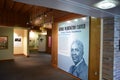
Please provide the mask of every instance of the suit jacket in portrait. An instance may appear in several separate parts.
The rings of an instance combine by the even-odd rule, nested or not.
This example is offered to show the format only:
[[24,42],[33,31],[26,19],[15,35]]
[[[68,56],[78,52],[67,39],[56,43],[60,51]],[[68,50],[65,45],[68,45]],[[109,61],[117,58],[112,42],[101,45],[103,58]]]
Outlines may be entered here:
[[88,67],[84,60],[83,58],[83,60],[76,68],[75,65],[72,65],[69,70],[69,73],[73,74],[74,76],[78,77],[82,80],[88,80]]

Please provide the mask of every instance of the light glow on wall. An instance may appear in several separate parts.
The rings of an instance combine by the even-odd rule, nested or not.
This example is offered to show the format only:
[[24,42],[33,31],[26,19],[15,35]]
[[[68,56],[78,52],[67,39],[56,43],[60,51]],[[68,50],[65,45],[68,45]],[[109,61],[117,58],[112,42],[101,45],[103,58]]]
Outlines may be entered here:
[[18,38],[22,36],[21,35],[16,33],[15,31],[14,34],[14,38]]
[[35,34],[31,29],[29,36],[30,38],[34,38]]
[[18,37],[17,33],[14,33],[14,37]]
[[44,31],[39,34],[41,35],[47,35],[47,31]]

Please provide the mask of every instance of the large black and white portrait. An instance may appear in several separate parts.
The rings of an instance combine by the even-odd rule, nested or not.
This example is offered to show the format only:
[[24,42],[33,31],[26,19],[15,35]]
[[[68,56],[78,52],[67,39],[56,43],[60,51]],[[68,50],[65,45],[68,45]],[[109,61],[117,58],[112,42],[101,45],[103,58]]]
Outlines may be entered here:
[[70,55],[71,53],[71,58],[72,58],[74,65],[72,65],[69,69],[69,73],[73,74],[74,76],[78,77],[83,80],[88,80],[88,67],[83,57],[84,53],[84,47],[83,43],[79,40],[76,40],[72,42],[71,46],[71,50],[69,51],[71,51]]
[[88,75],[89,59],[89,17],[84,17],[84,19],[80,18],[71,20],[68,22],[69,21],[59,23],[58,26],[59,26],[58,33],[58,68],[59,68],[81,79],[82,80],[88,80]]

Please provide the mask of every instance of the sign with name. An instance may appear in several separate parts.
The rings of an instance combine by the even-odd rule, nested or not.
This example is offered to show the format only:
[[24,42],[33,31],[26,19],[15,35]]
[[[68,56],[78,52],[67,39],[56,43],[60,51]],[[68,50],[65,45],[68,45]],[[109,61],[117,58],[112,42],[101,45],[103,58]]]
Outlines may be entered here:
[[[77,77],[78,77],[83,80],[88,80],[88,71],[89,49],[89,17],[82,17],[84,18],[80,18],[68,21],[62,22],[58,24],[58,67],[72,74]],[[84,69],[80,68],[83,70],[85,71],[80,71],[83,73],[79,74],[81,73],[78,74],[80,67],[84,67]],[[73,68],[74,68],[77,67],[76,70],[73,70]]]

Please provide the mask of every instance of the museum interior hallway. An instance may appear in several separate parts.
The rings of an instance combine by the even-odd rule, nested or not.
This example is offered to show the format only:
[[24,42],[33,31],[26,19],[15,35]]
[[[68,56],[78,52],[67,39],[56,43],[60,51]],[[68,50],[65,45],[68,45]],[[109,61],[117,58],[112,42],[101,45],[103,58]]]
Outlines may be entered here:
[[51,56],[49,54],[45,53],[35,53],[33,54],[34,53],[30,54],[30,57],[26,57],[21,55],[17,56],[16,55],[14,61],[0,61],[0,80],[78,80],[74,78],[70,75],[66,73],[65,72],[58,69],[52,67],[51,64]]

